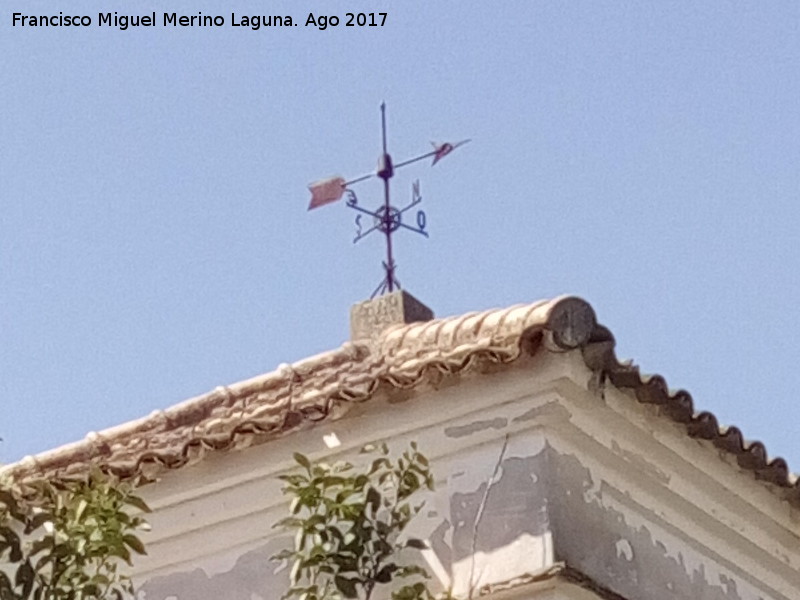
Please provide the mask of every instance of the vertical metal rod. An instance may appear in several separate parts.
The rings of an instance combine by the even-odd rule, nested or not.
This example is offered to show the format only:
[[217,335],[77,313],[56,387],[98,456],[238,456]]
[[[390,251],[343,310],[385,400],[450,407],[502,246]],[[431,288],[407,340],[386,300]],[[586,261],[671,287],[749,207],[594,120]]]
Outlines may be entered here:
[[385,105],[385,101],[381,105],[382,129],[382,143],[383,153],[386,154],[387,152],[387,143],[386,126]]
[[[389,180],[391,176],[391,169],[383,176],[384,184],[384,188],[385,204],[383,217],[387,248],[387,252],[386,275],[388,291],[391,293],[394,289],[394,267],[392,251],[390,203],[390,191]],[[385,164],[388,159],[387,149],[386,115],[385,102],[381,104],[382,134],[382,143]]]

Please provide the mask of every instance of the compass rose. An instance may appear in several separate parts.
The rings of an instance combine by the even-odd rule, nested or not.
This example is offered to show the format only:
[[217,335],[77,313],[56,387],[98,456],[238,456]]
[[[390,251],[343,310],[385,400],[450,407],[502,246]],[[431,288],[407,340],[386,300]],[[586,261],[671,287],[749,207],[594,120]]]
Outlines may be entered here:
[[[308,209],[311,210],[339,200],[347,194],[346,206],[360,213],[355,217],[356,235],[352,242],[356,243],[374,231],[379,231],[384,234],[386,242],[386,260],[382,262],[386,275],[370,297],[400,289],[400,284],[395,274],[396,270],[392,249],[392,235],[402,228],[428,237],[425,211],[417,210],[414,224],[410,225],[403,220],[406,213],[422,202],[419,181],[415,181],[412,186],[412,201],[401,209],[390,204],[390,181],[396,169],[433,157],[432,166],[456,148],[470,141],[466,140],[454,144],[448,143],[433,143],[433,150],[394,165],[387,149],[386,116],[385,102],[381,106],[382,140],[382,151],[376,171],[350,180],[338,176],[318,181],[309,185],[312,196]],[[356,193],[350,186],[374,177],[382,179],[384,183],[384,203],[374,211],[360,206]],[[365,221],[364,215],[371,217]]]

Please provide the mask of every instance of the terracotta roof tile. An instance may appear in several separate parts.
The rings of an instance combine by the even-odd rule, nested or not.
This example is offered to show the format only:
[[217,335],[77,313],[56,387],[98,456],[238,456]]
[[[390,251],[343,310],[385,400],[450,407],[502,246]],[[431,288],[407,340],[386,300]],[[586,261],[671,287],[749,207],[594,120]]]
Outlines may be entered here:
[[82,476],[92,463],[122,478],[142,482],[154,479],[163,469],[175,469],[201,460],[208,452],[244,448],[336,414],[337,406],[370,398],[380,387],[405,388],[445,375],[463,372],[482,362],[511,363],[524,352],[534,353],[543,341],[564,348],[581,348],[587,366],[602,373],[618,388],[631,389],[639,402],[659,405],[665,415],[686,426],[687,436],[706,440],[736,457],[738,464],[758,478],[784,491],[787,499],[800,506],[800,486],[782,458],[770,460],[761,442],[747,443],[737,427],[722,428],[712,413],[695,412],[691,396],[683,390],[671,392],[661,376],[643,376],[635,366],[615,359],[613,334],[596,322],[592,308],[579,298],[564,297],[553,300],[387,328],[375,343],[345,343],[341,348],[289,365],[281,365],[276,371],[215,390],[132,422],[88,435],[84,439],[1,468],[0,472],[19,478]]

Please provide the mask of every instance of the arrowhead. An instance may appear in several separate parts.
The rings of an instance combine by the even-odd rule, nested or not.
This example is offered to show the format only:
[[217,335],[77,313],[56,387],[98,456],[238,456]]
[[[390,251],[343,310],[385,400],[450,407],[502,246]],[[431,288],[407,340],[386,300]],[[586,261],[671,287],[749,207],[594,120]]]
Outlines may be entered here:
[[467,143],[472,140],[468,139],[452,144],[447,142],[443,143],[438,143],[432,142],[434,149],[434,154],[432,166],[436,164],[441,159],[455,149]]

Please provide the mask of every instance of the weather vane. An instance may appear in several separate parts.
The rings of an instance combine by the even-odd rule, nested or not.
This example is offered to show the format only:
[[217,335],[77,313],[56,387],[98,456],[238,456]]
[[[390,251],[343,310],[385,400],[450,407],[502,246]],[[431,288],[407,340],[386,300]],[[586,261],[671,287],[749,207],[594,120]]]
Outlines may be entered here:
[[[392,234],[401,227],[428,237],[425,212],[417,210],[415,227],[403,222],[403,214],[419,204],[422,200],[418,180],[413,183],[411,203],[399,209],[390,204],[390,180],[394,174],[394,170],[427,158],[433,157],[432,166],[456,148],[470,141],[466,140],[454,144],[448,143],[433,143],[434,150],[401,162],[394,165],[387,149],[386,114],[385,102],[381,106],[382,136],[382,151],[376,171],[347,181],[341,175],[314,182],[308,186],[312,196],[308,211],[339,200],[347,193],[347,206],[359,213],[355,220],[357,232],[353,242],[356,243],[374,231],[379,231],[385,234],[387,255],[383,265],[386,275],[371,297],[401,288],[395,274],[396,266],[393,258],[392,247]],[[384,204],[375,210],[369,210],[359,205],[357,196],[349,186],[374,177],[382,179],[384,183]],[[372,223],[366,226],[362,224],[363,214],[372,217]]]

